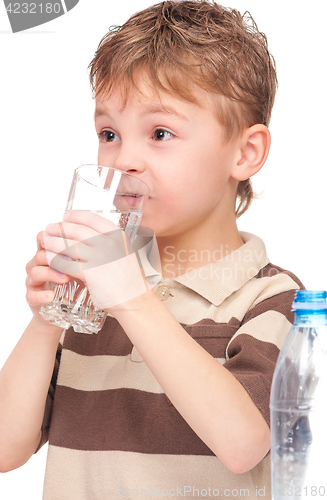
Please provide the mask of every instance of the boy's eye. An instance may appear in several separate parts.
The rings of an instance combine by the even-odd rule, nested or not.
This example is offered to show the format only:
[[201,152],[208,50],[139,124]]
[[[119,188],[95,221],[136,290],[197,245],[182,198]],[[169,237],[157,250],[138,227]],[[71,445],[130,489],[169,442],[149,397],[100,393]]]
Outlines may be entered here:
[[99,139],[103,142],[111,142],[118,141],[120,140],[118,136],[113,132],[109,130],[104,130],[98,134]]
[[154,136],[153,136],[155,141],[162,141],[170,139],[174,137],[174,135],[170,132],[164,129],[156,129],[154,132]]

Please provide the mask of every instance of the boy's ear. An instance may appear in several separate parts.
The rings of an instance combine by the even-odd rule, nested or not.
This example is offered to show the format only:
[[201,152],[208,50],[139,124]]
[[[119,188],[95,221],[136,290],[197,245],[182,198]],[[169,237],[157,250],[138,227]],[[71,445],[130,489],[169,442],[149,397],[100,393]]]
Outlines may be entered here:
[[232,177],[238,181],[242,181],[248,179],[257,173],[265,163],[269,152],[271,141],[270,133],[267,127],[262,124],[257,124],[247,129],[246,129],[240,139],[239,148],[239,158],[232,171]]

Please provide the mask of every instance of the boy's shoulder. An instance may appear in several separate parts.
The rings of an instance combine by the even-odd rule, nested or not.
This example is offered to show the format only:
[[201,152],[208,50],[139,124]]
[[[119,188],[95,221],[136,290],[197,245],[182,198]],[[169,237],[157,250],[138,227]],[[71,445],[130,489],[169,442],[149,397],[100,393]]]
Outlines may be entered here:
[[211,262],[189,273],[179,276],[174,280],[192,289],[207,299],[216,307],[226,301],[240,302],[247,310],[262,301],[272,296],[288,291],[294,291],[304,287],[300,280],[291,272],[271,263],[263,240],[258,236],[245,232],[239,232],[244,244],[236,250],[227,254],[224,258],[219,258],[224,249],[217,249],[211,256]]
[[245,242],[243,250],[244,254],[244,267],[248,270],[248,275],[243,287],[241,296],[243,301],[247,303],[247,311],[244,317],[245,322],[269,311],[281,314],[291,323],[293,322],[292,304],[297,290],[305,288],[302,282],[293,272],[271,262],[268,256],[265,245],[262,239],[257,236],[247,233],[241,233],[242,237]]

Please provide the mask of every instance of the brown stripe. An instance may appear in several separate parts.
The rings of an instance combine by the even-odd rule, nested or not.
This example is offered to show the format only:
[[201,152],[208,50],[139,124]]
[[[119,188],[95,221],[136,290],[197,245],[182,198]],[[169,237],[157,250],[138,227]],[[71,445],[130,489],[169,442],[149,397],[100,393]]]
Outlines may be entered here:
[[100,451],[116,450],[157,454],[213,455],[212,451],[206,446],[187,424],[167,398],[165,394],[151,394],[140,391],[128,389],[122,389],[107,391],[80,391],[57,385],[49,439],[51,445],[79,450]]
[[280,350],[272,343],[260,341],[247,334],[239,334],[231,343],[228,349],[228,353],[229,359],[225,362],[224,367],[230,371],[239,381],[249,394],[255,404],[262,413],[269,426],[270,424],[270,418],[269,403],[271,384],[277,358]]
[[294,274],[289,271],[285,270],[282,268],[271,263],[268,263],[265,267],[261,269],[257,275],[254,277],[259,279],[262,278],[272,277],[277,275],[280,274],[284,274],[288,276],[298,285],[300,289],[305,289],[303,285],[299,279]]
[[228,343],[237,330],[241,323],[236,318],[232,318],[228,323],[217,323],[210,319],[204,319],[193,325],[182,325],[192,338],[211,355],[216,358],[225,358],[226,350]]
[[[64,348],[85,356],[107,355],[118,356],[125,356],[131,353],[133,346],[121,326],[115,318],[108,317],[102,330],[98,334],[90,335],[76,333],[71,327],[66,333],[64,341]],[[190,325],[180,324],[189,334],[193,338],[206,350],[215,358],[220,358],[225,357],[225,352],[229,341],[236,331],[240,324],[236,318],[232,318],[228,323],[217,323],[210,319],[204,319],[194,324]]]
[[264,313],[270,310],[282,313],[287,319],[292,324],[294,320],[294,314],[291,310],[295,295],[295,290],[289,290],[289,291],[278,294],[271,297],[261,302],[246,313],[242,322],[242,325],[246,324],[247,322]]
[[45,408],[41,430],[41,439],[37,449],[35,453],[48,441],[49,429],[52,413],[53,402],[57,380],[60,362],[62,351],[62,347],[59,343],[57,350],[52,377],[49,388],[46,400]]
[[104,355],[110,355],[125,356],[131,353],[133,346],[123,329],[116,319],[108,316],[103,327],[98,334],[92,334],[92,335],[77,333],[71,327],[67,330],[64,341],[63,348],[73,351],[79,354],[87,356]]

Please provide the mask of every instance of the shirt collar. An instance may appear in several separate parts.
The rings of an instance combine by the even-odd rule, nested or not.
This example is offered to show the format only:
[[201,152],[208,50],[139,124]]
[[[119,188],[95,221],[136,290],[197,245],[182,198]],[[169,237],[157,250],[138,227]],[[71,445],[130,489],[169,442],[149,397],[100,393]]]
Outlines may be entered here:
[[169,286],[169,282],[176,282],[196,292],[217,307],[220,303],[234,292],[238,290],[246,283],[257,275],[262,268],[266,266],[269,262],[264,242],[258,237],[249,233],[239,232],[244,243],[241,247],[223,258],[217,261],[200,267],[171,280],[164,279],[161,281]]

